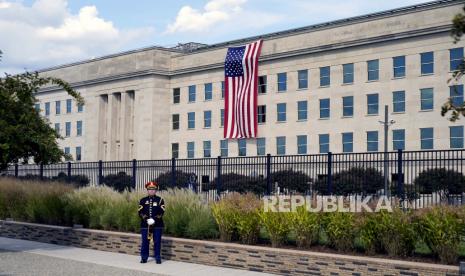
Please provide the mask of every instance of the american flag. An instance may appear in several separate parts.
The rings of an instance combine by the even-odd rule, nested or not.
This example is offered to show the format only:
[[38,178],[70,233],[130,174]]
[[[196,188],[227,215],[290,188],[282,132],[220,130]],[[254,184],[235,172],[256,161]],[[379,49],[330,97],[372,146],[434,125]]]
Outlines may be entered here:
[[258,58],[260,54],[262,43],[262,39],[253,43],[238,47],[230,47],[228,49],[225,61],[225,86],[224,131],[224,138],[252,138],[257,136],[257,90],[258,68]]

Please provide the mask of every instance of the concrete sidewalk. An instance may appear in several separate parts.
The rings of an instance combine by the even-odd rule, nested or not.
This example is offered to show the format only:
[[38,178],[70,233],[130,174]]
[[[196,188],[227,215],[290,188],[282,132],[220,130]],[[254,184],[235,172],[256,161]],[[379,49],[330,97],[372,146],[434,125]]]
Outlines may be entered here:
[[[0,275],[63,275],[63,271],[68,275],[154,275],[179,275],[200,276],[217,275],[226,276],[240,275],[243,276],[263,276],[271,274],[242,270],[173,261],[163,260],[162,264],[155,264],[154,260],[150,257],[148,263],[144,264],[139,263],[140,257],[136,256],[95,250],[71,247],[0,237]],[[46,271],[43,267],[47,267]]]

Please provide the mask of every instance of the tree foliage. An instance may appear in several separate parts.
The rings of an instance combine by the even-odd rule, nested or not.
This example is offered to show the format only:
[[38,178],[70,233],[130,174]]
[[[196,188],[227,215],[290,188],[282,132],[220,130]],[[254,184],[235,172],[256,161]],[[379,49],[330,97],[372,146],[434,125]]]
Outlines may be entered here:
[[5,78],[0,78],[0,170],[6,169],[9,164],[19,162],[26,162],[31,159],[36,163],[48,164],[61,161],[63,157],[69,159],[62,150],[58,146],[57,139],[62,138],[50,125],[47,119],[40,116],[40,113],[36,110],[34,106],[38,102],[35,96],[41,87],[49,85],[54,85],[60,87],[77,100],[78,104],[84,104],[83,98],[66,82],[58,78],[41,76],[36,72],[32,73],[26,72],[27,73],[15,75],[5,74]]

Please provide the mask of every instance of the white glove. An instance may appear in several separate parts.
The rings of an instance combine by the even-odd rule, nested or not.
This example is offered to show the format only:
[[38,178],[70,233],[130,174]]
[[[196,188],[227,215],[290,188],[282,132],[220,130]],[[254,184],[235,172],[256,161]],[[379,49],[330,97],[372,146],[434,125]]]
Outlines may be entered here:
[[155,222],[155,220],[151,218],[147,219],[147,224],[149,225],[153,225]]

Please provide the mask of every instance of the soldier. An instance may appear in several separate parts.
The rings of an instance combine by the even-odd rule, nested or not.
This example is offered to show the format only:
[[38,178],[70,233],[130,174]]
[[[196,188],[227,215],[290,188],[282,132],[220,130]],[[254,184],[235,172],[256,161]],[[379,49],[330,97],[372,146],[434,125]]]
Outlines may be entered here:
[[161,238],[164,225],[163,220],[163,216],[165,209],[164,199],[156,195],[156,191],[159,188],[157,183],[151,181],[145,184],[145,188],[147,189],[148,195],[140,200],[139,204],[138,213],[141,220],[141,236],[142,240],[141,249],[141,263],[146,263],[149,256],[149,251],[150,241],[154,240],[154,257],[157,264],[161,264],[161,258],[160,254],[161,248]]

